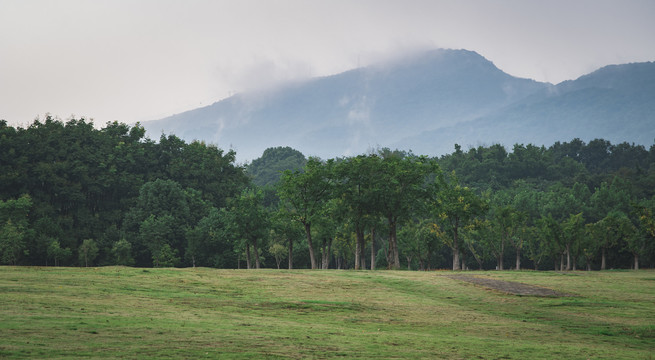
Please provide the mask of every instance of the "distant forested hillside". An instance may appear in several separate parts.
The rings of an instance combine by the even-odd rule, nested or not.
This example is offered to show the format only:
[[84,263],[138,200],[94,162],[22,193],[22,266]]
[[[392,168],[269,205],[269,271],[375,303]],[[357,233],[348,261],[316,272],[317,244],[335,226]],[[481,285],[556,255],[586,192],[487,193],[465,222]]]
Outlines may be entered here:
[[110,122],[100,130],[84,119],[63,121],[47,118],[24,128],[14,128],[0,121],[0,262],[4,264],[64,266],[128,265],[145,267],[200,266],[227,268],[287,267],[292,268],[419,269],[524,268],[564,270],[655,267],[655,147],[601,140],[557,142],[548,147],[518,144],[511,149],[498,145],[463,148],[456,144],[452,153],[435,158],[384,148],[364,154],[324,160],[306,156],[290,147],[270,148],[246,168],[235,165],[235,153],[197,141],[188,143],[174,136],[162,135],[157,143],[145,137],[143,127]]
[[273,185],[277,183],[281,175],[284,170],[298,170],[303,169],[306,163],[306,158],[302,153],[289,147],[276,147],[265,150],[261,157],[254,160],[246,167],[246,171],[252,178],[253,183],[258,186],[264,186]]

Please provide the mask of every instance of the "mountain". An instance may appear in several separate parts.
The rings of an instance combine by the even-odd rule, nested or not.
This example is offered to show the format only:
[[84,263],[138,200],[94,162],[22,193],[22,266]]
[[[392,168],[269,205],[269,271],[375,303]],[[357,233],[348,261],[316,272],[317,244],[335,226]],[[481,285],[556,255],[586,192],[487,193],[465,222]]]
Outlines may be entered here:
[[513,77],[503,72],[477,53],[463,50],[444,50],[440,49],[369,67],[356,69],[335,75],[287,85],[277,89],[236,95],[208,106],[179,114],[161,120],[142,123],[151,136],[157,136],[162,132],[175,134],[187,140],[200,139],[214,143],[223,148],[235,148],[239,159],[253,159],[260,156],[266,147],[289,146],[309,155],[316,155],[324,158],[361,153],[372,147],[387,146],[421,132],[451,126],[463,121],[468,121],[511,104],[548,87],[548,84]]
[[574,80],[555,85],[514,77],[503,72],[479,54],[464,50],[440,49],[407,56],[391,61],[330,76],[289,84],[275,89],[239,94],[207,106],[162,119],[143,123],[150,136],[157,136],[162,132],[175,134],[188,141],[198,139],[236,150],[239,161],[256,159],[268,147],[289,146],[307,155],[325,158],[362,153],[379,146],[411,150],[416,154],[439,155],[451,152],[455,143],[465,146],[500,143],[510,147],[515,143],[551,144],[556,141],[565,141],[577,137],[585,140],[604,138],[616,143],[626,141],[652,145],[655,134],[655,63],[643,63],[608,66]]
[[509,147],[516,143],[542,145],[549,145],[557,141],[566,141],[576,137],[586,141],[596,138],[603,138],[614,143],[629,142],[645,145],[652,145],[655,139],[655,62],[610,65],[572,81],[567,81],[547,88],[501,109],[491,112],[471,121],[465,122],[431,131],[426,131],[393,144],[394,147],[410,148],[416,153],[433,153],[440,154],[453,151],[453,143],[470,145],[499,143]]

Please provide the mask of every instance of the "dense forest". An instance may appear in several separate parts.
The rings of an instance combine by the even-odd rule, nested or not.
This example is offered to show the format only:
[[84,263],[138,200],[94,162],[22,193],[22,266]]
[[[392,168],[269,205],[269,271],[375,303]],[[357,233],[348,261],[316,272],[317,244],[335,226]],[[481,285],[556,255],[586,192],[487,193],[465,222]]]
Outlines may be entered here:
[[113,122],[100,129],[85,119],[62,121],[48,117],[25,128],[15,128],[0,120],[0,263],[18,265],[77,266],[123,265],[144,267],[201,266],[228,268],[276,268],[435,269],[548,269],[567,270],[653,267],[655,263],[655,148],[598,139],[586,143],[578,139],[545,147],[517,144],[509,152],[501,145],[481,146],[464,150],[456,144],[453,153],[435,159],[407,152],[379,149],[363,155],[323,160],[306,156],[288,147],[271,148],[245,167],[235,163],[235,153],[197,141],[188,143],[173,135],[162,135],[158,141],[147,139],[143,127]]

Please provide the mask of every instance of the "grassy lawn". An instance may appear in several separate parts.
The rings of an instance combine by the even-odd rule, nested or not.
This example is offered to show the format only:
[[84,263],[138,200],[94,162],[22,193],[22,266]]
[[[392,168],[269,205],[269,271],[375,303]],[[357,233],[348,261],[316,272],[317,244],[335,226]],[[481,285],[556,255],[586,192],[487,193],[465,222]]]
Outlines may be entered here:
[[100,268],[68,268],[0,267],[0,358],[302,358],[367,358],[528,359],[650,359],[655,357],[655,271],[574,272],[567,274],[551,272],[465,272],[499,279],[537,285],[576,295],[572,297],[546,298],[508,295],[442,276],[443,272],[367,271],[252,270]]

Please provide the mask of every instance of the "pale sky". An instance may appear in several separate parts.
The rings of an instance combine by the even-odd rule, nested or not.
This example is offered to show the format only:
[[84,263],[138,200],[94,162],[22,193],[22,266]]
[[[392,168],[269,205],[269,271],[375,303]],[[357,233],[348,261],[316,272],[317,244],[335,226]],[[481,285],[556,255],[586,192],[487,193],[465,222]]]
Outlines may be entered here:
[[554,83],[578,77],[605,65],[632,62],[655,61],[655,0],[649,0],[398,0],[233,0],[0,0],[0,117],[13,125],[25,126],[47,113],[67,121],[71,116],[91,118],[98,127],[115,120],[127,123],[157,119],[212,103],[235,93],[309,77],[330,75],[419,49],[442,48],[465,49],[477,52],[511,75]]

